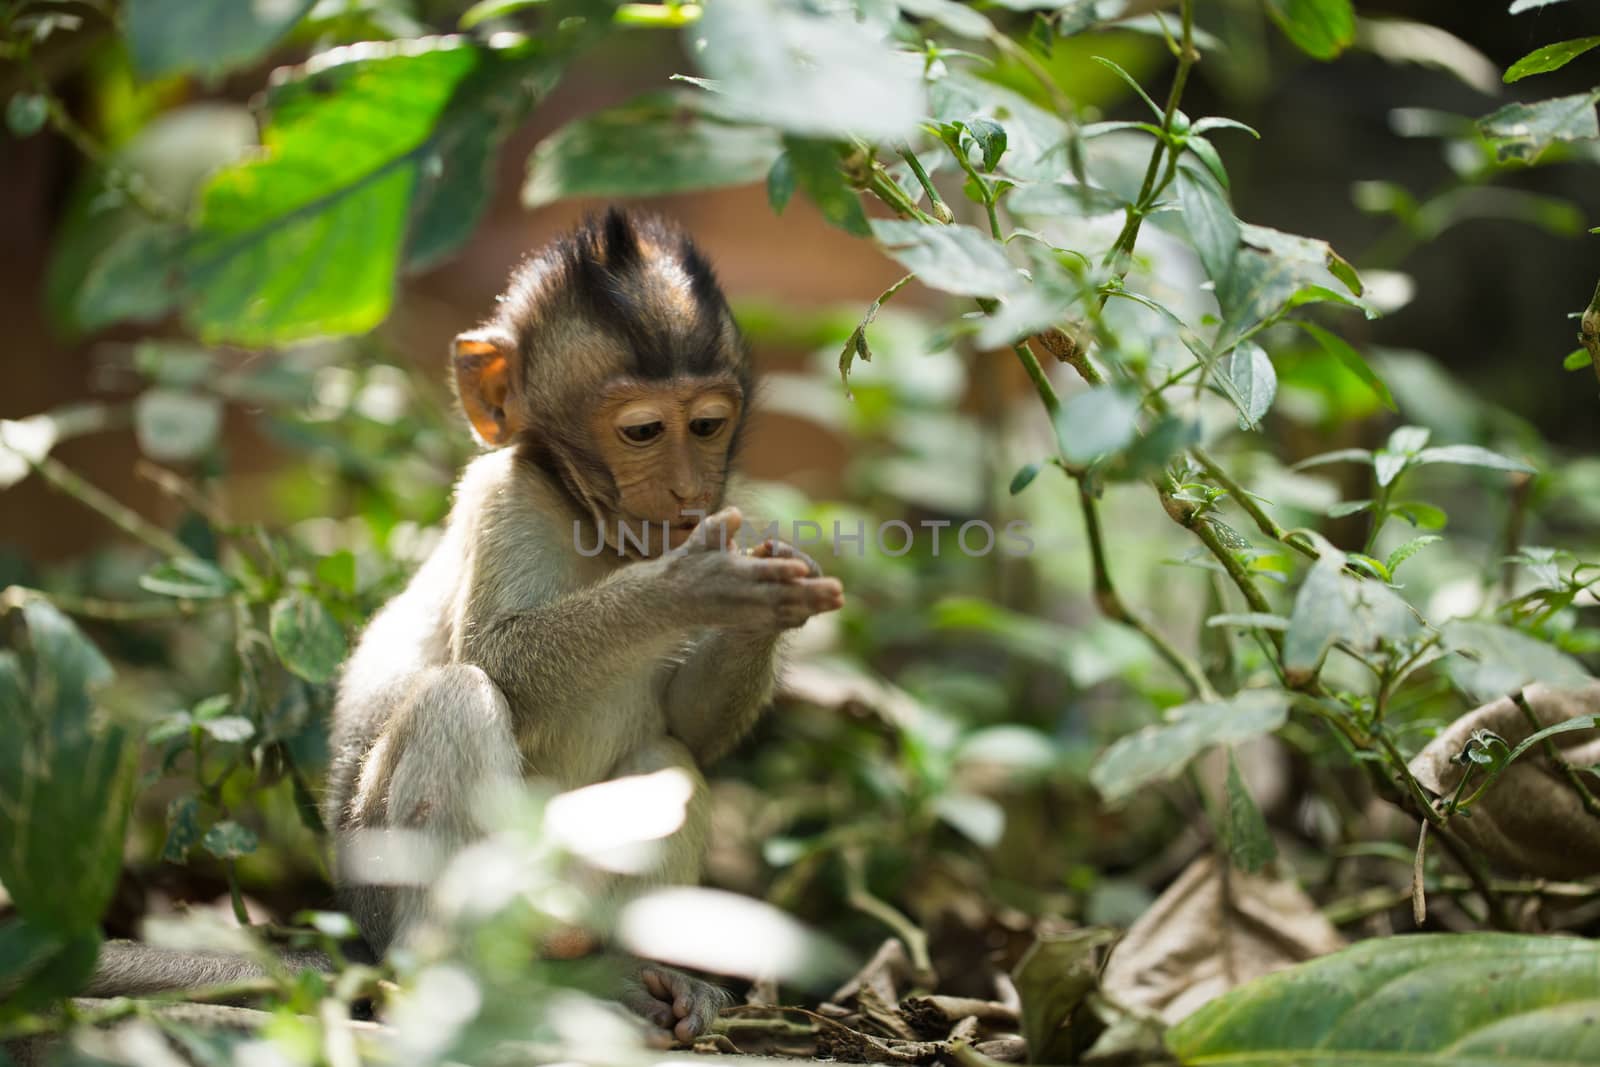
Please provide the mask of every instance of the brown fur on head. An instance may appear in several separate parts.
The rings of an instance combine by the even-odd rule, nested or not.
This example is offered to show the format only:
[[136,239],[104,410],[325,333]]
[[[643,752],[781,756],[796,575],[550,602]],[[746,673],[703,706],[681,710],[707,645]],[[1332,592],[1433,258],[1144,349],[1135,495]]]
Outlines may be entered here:
[[619,521],[635,529],[652,523],[651,553],[661,550],[662,522],[679,529],[672,540],[680,544],[695,514],[716,511],[742,431],[751,385],[746,347],[709,265],[686,235],[660,220],[611,209],[546,248],[515,271],[491,321],[456,338],[452,351],[458,397],[477,438],[490,447],[516,445],[535,463],[552,474],[614,544]]

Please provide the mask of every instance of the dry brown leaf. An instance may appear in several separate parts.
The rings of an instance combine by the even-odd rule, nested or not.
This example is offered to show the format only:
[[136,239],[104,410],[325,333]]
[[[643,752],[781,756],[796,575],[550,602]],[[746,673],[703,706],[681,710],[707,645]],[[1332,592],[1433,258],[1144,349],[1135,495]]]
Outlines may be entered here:
[[1234,869],[1223,871],[1211,855],[1196,860],[1132,927],[1113,951],[1102,978],[1102,988],[1116,1001],[1129,1008],[1158,1014],[1170,1024],[1183,1018],[1205,1002],[1251,979],[1342,948],[1345,941],[1296,884]]
[[[1517,759],[1471,807],[1470,818],[1452,817],[1448,827],[1506,871],[1553,878],[1580,878],[1600,873],[1600,818],[1585,810],[1584,801],[1561,768],[1548,759],[1542,742]],[[1519,705],[1509,697],[1482,706],[1458,719],[1431,741],[1410,763],[1411,774],[1428,790],[1440,797],[1451,795],[1466,769],[1453,761],[1477,730],[1491,730],[1513,748],[1536,731]],[[1523,689],[1524,700],[1542,729],[1579,716],[1600,714],[1600,683],[1575,690],[1556,690],[1535,684]],[[1600,730],[1576,730],[1549,738],[1564,761],[1582,769],[1600,764]],[[1600,783],[1593,775],[1585,775],[1592,793]]]

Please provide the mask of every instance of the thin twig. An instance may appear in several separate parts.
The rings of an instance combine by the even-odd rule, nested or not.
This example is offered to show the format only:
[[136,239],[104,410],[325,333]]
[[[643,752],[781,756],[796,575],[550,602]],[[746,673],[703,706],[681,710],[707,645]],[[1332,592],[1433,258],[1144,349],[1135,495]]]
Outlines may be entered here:
[[124,532],[166,556],[181,558],[195,558],[195,553],[187,546],[102,490],[88,482],[54,457],[44,456],[31,463],[32,468],[55,488],[67,494],[101,515]]

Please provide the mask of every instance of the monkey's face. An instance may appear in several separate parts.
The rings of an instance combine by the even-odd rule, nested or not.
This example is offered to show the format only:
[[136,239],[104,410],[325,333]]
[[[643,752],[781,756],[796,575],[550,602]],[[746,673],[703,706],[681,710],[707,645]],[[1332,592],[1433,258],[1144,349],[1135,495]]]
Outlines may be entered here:
[[636,540],[646,540],[652,555],[684,543],[702,517],[721,507],[734,440],[743,411],[743,398],[738,382],[723,376],[694,376],[658,381],[618,380],[604,389],[590,419],[592,447],[609,474],[614,490],[614,522],[629,527]]

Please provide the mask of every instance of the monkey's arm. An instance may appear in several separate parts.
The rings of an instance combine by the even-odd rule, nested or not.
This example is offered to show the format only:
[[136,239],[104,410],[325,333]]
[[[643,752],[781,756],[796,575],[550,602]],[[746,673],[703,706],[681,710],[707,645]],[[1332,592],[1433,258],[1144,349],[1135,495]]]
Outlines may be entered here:
[[774,632],[718,630],[701,639],[668,679],[664,704],[669,734],[682,741],[702,767],[729,752],[750,729],[770,699],[776,680],[780,634]]

